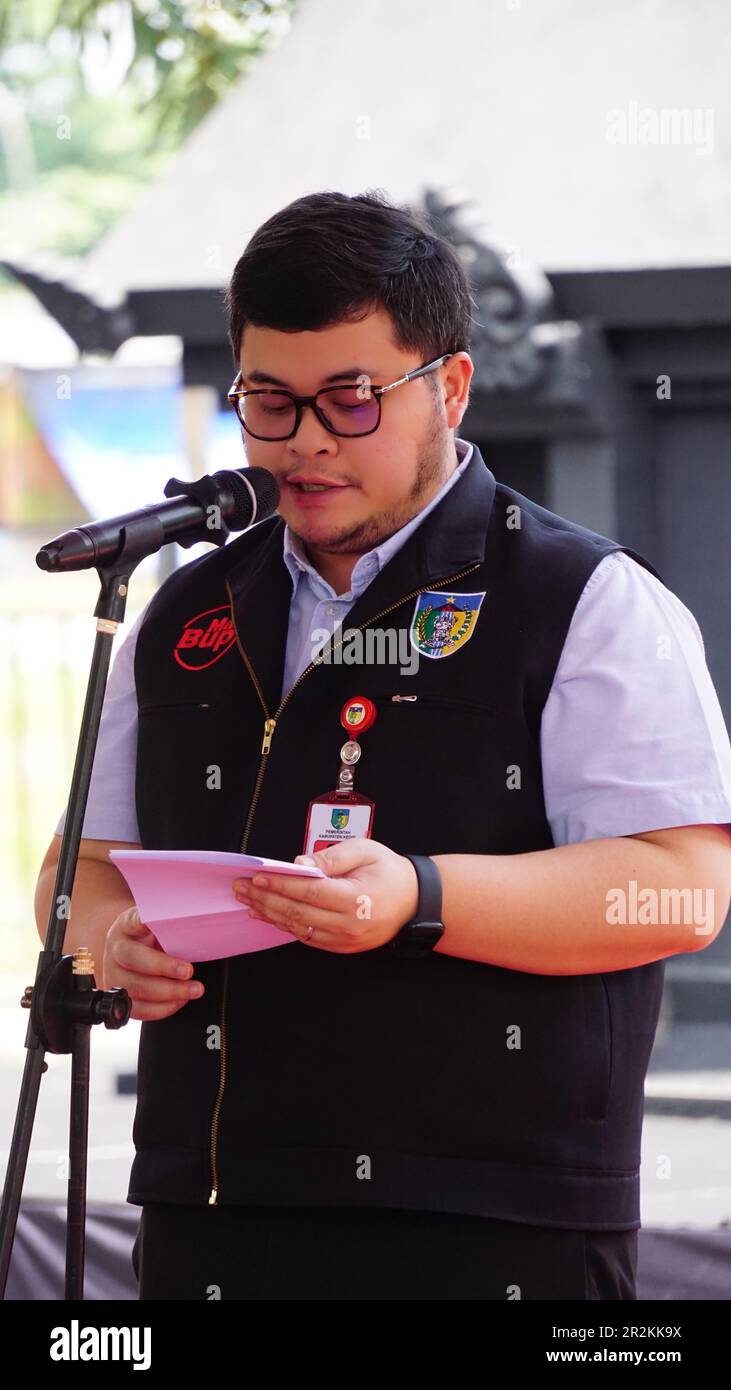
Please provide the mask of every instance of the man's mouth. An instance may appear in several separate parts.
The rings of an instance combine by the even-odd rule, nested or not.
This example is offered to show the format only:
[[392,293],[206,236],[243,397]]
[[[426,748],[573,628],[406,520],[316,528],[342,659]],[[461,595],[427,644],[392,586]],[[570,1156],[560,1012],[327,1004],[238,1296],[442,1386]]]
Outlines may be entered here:
[[309,478],[304,478],[296,476],[286,480],[288,485],[303,493],[333,490],[337,490],[350,486],[345,483],[339,483],[317,477]]

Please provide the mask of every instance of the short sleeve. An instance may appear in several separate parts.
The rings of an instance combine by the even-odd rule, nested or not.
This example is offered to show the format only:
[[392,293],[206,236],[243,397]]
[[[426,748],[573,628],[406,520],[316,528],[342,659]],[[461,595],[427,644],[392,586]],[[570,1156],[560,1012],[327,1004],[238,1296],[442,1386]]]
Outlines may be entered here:
[[684,825],[707,823],[731,824],[731,746],[719,702],[706,663],[702,637],[694,615],[663,583],[624,552],[614,552],[597,564],[576,606],[541,721],[541,751],[546,811],[556,845]]
[[[141,843],[136,814],[135,791],[138,715],[134,668],[134,660],[137,636],[147,609],[147,604],[140,614],[114,656],[106,687],[81,838],[124,841]],[[66,816],[65,807],[54,833],[62,835]]]

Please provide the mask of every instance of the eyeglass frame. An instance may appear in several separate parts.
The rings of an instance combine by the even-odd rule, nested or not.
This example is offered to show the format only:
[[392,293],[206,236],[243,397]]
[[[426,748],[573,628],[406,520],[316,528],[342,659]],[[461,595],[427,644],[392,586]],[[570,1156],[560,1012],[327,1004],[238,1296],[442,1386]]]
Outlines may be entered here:
[[[267,442],[280,442],[295,437],[301,423],[304,407],[309,405],[322,425],[337,438],[364,438],[375,432],[380,426],[382,416],[381,395],[401,385],[423,376],[437,369],[454,354],[446,353],[389,384],[370,387],[371,394],[378,401],[378,418],[373,428],[360,434],[343,434],[335,430],[324,418],[316,403],[318,396],[359,385],[358,381],[341,383],[323,388],[313,395],[297,396],[286,388],[269,387],[236,389],[236,384],[242,376],[241,370],[237,372],[227,397],[243,429],[254,438]],[[295,425],[289,434],[275,438],[258,436],[246,426],[239,411],[237,401],[249,395],[265,393],[287,395],[295,405]]]

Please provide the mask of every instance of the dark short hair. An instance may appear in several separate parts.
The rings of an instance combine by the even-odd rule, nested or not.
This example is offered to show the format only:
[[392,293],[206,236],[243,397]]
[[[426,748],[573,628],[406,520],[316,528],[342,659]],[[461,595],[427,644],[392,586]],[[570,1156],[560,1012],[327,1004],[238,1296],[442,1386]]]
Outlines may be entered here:
[[247,324],[292,332],[319,330],[348,319],[356,320],[381,307],[392,317],[395,343],[402,351],[414,350],[426,363],[443,354],[469,350],[473,308],[465,269],[454,246],[436,233],[426,217],[409,208],[393,205],[379,188],[354,196],[331,190],[301,196],[270,217],[257,229],[237,262],[225,294],[229,338],[237,368],[243,330]]

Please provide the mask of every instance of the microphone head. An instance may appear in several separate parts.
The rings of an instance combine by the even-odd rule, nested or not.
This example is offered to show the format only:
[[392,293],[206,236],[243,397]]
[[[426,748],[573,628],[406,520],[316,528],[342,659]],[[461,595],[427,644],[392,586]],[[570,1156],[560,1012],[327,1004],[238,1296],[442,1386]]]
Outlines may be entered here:
[[[225,476],[231,490],[235,506],[234,515],[226,521],[231,530],[241,529],[253,523],[267,518],[276,510],[280,495],[279,485],[274,476],[266,469],[255,466],[250,466],[243,469],[226,471]],[[256,499],[254,516],[252,514],[252,490]]]
[[40,569],[46,572],[63,572],[92,567],[97,557],[96,547],[93,540],[82,526],[58,536],[42,546],[35,556],[35,562]]
[[37,553],[35,557],[35,562],[40,569],[46,572],[51,572],[57,567],[57,563],[61,552],[60,547],[52,542],[50,542],[42,547]]

